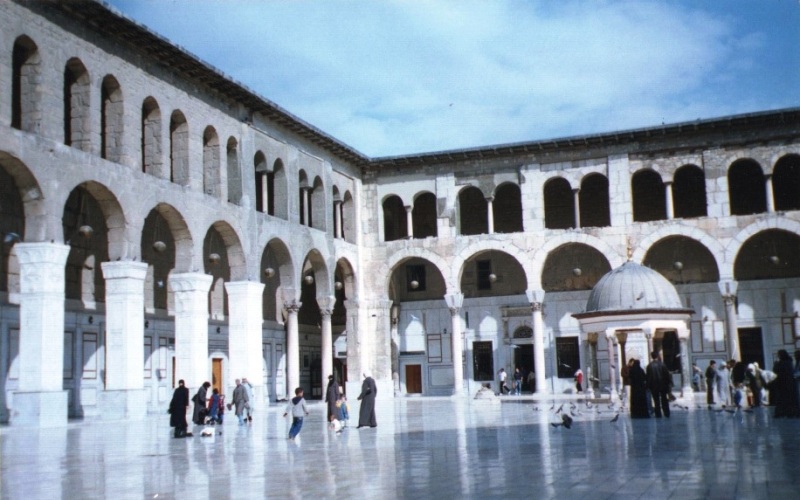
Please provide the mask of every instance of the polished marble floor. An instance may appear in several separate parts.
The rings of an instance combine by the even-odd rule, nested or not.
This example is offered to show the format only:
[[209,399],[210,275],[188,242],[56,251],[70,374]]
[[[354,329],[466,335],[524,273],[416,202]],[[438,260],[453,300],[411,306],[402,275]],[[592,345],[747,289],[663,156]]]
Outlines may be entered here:
[[[424,398],[378,401],[378,428],[356,430],[353,425],[338,435],[328,431],[324,422],[325,405],[313,404],[297,441],[286,440],[289,422],[282,416],[283,408],[273,407],[256,414],[253,426],[240,426],[230,417],[212,438],[201,438],[197,427],[193,438],[172,440],[167,413],[136,423],[72,422],[65,428],[41,430],[0,427],[0,499],[107,498],[112,499],[343,498],[501,498],[680,499],[703,498],[797,498],[800,487],[800,420],[774,420],[769,409],[741,412],[674,409],[671,419],[631,420],[624,411],[616,422],[610,422],[617,412],[606,405],[564,404],[562,411],[575,413],[572,429],[550,425],[562,421],[556,412],[562,403],[536,402],[523,398],[503,398],[502,402]],[[351,402],[351,414],[357,417],[359,404]]]

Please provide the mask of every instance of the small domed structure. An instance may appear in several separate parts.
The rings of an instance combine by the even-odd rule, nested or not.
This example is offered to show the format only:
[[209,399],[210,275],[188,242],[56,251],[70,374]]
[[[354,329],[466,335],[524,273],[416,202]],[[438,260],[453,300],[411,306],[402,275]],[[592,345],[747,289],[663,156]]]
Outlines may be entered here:
[[621,266],[610,271],[600,279],[592,290],[586,305],[585,313],[643,310],[681,310],[685,309],[674,286],[663,276],[656,271],[629,260]]

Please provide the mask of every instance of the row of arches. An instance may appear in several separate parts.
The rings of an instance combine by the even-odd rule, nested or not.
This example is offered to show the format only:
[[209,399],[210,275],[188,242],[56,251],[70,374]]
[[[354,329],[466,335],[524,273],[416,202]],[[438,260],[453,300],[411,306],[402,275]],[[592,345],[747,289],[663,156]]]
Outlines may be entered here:
[[[704,217],[708,215],[707,189],[705,175],[698,165],[686,164],[677,169],[670,180],[665,181],[661,173],[649,168],[637,170],[631,177],[632,212],[635,223],[682,218]],[[731,215],[746,215],[776,211],[800,210],[800,154],[787,154],[777,160],[771,174],[765,174],[759,163],[751,159],[740,159],[733,162],[728,169],[728,195]],[[547,179],[543,186],[544,224],[545,229],[566,229],[584,227],[606,227],[611,225],[609,182],[605,174],[591,173],[582,178],[578,187],[561,175]],[[458,235],[524,232],[522,195],[518,185],[511,183],[503,183],[487,196],[479,187],[467,186],[458,192]],[[383,199],[384,241],[392,241],[405,238],[438,237],[437,222],[441,208],[437,207],[435,194],[421,191],[413,197],[411,205],[406,205],[399,195],[389,195]]]
[[[87,68],[79,58],[71,57],[63,67],[63,142],[67,145],[117,163],[136,162],[133,145],[126,142],[129,134],[125,129],[125,98],[122,85],[113,74],[104,75],[99,89],[100,99],[99,113],[94,111],[92,79]],[[140,164],[142,172],[184,186],[194,185],[190,150],[196,131],[183,111],[179,109],[163,111],[158,99],[150,94],[142,102],[140,116]],[[13,49],[11,107],[11,127],[40,135],[43,119],[43,61],[37,44],[27,35],[16,38]],[[240,160],[241,141],[232,135],[225,140],[213,125],[206,125],[199,136],[202,144],[202,189],[205,194],[240,206],[246,193]],[[351,226],[354,212],[352,196],[348,189],[340,194],[338,187],[332,188],[328,203],[324,179],[318,175],[312,178],[302,169],[298,172],[299,198],[299,224],[327,231],[325,206],[333,207],[335,220],[341,223],[333,228],[334,237],[345,238],[345,226]],[[278,156],[269,164],[266,153],[258,149],[253,157],[253,169],[255,180],[255,210],[286,220],[290,217],[289,183],[283,160]],[[168,122],[163,118],[169,113]]]

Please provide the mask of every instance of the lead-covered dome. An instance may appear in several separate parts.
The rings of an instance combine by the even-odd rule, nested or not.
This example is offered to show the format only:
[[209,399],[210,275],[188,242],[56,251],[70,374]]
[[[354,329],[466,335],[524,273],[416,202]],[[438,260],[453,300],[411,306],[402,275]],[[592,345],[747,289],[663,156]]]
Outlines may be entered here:
[[661,274],[649,268],[633,262],[629,261],[621,266],[610,271],[599,280],[592,290],[586,305],[585,314],[596,312],[613,311],[652,310],[681,310],[685,309],[674,286]]

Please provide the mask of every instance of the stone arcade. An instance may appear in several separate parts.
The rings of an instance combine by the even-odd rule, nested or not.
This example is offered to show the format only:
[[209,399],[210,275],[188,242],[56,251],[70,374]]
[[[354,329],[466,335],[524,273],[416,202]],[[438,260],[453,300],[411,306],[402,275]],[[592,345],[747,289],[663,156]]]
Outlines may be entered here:
[[[0,2],[0,230],[3,234],[0,285],[0,419],[13,425],[59,426],[69,417],[142,418],[149,412],[162,413],[178,378],[195,390],[204,380],[229,393],[235,378],[247,376],[261,405],[283,398],[297,385],[318,399],[329,374],[336,373],[352,394],[366,369],[374,373],[382,398],[415,394],[468,396],[503,367],[535,374],[522,388],[543,395],[570,392],[576,366],[599,377],[601,385],[615,383],[618,368],[638,342],[659,350],[682,387],[688,387],[686,363],[733,357],[770,366],[776,350],[800,346],[800,108],[586,136],[386,158],[368,158],[254,93],[154,33],[97,3]],[[628,261],[659,272],[676,290],[681,320],[652,328],[644,324],[583,328],[578,320],[598,279]]]

